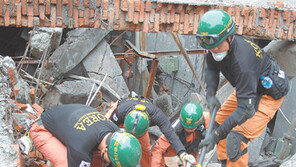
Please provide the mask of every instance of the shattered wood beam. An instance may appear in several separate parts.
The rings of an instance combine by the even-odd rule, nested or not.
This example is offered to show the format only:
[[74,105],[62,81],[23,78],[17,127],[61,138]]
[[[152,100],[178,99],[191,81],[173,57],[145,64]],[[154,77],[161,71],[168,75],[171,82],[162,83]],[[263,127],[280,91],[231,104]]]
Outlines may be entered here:
[[155,55],[151,54],[149,54],[149,53],[145,51],[141,51],[128,40],[125,41],[127,42],[129,46],[131,46],[133,50],[135,50],[138,55],[144,58],[154,59],[155,57]]
[[197,24],[201,16],[208,10],[217,8],[224,10],[230,14],[235,20],[238,34],[267,39],[279,39],[296,40],[296,10],[293,4],[280,1],[259,6],[261,4],[237,3],[233,2],[229,3],[216,0],[209,2],[205,0],[184,0],[180,1],[176,0],[153,0],[149,1],[131,0],[115,0],[71,1],[65,0],[61,3],[56,3],[56,1],[34,1],[34,8],[32,5],[32,0],[16,0],[6,0],[0,2],[0,26],[11,27],[51,27],[74,28],[98,28],[110,30],[136,31],[140,31],[153,33],[162,32],[185,34],[196,34],[197,30]]
[[150,98],[151,93],[153,86],[157,70],[159,61],[158,59],[154,59],[152,63],[150,71],[147,82],[145,91],[144,96],[144,97],[149,98]]

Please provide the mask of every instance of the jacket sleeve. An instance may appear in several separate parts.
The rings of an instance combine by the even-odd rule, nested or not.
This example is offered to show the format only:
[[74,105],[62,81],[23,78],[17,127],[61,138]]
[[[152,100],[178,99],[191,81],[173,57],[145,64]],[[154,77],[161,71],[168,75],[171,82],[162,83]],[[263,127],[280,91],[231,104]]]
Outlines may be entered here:
[[175,150],[176,154],[180,155],[181,153],[185,152],[185,148],[183,144],[182,144],[180,140],[167,117],[165,115],[159,108],[154,105],[148,105],[150,106],[146,108],[149,109],[149,113],[151,121],[151,125],[157,125],[166,138],[170,143]]
[[165,155],[163,155],[170,146],[170,144],[167,140],[163,134],[162,134],[156,142],[155,146],[152,149],[152,161],[151,166],[161,166],[161,161],[162,163],[163,157]]
[[219,65],[213,58],[209,52],[206,56],[206,63],[205,76],[206,84],[207,94],[215,95],[216,93],[219,82],[219,74],[220,70],[219,69]]

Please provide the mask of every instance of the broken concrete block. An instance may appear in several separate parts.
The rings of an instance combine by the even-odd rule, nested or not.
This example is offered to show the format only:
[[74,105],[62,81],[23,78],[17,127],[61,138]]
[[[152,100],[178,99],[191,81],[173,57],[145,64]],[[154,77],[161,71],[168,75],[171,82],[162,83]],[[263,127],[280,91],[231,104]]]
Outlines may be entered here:
[[174,110],[173,109],[171,96],[165,93],[165,94],[162,95],[155,99],[154,98],[153,104],[155,105],[162,110],[164,114],[168,117],[172,114]]
[[295,41],[279,40],[272,40],[265,48],[264,46],[264,51],[266,51],[273,59],[277,61],[277,62],[286,72],[289,77],[294,76],[296,76],[296,65],[295,67],[296,61],[296,43]]
[[219,100],[222,105],[228,97],[235,89],[236,88],[232,87],[230,83],[228,82],[224,85],[218,90],[216,95]]
[[90,29],[80,28],[69,32],[68,35],[67,41],[57,48],[53,53],[49,59],[50,64],[48,68],[44,68],[41,72],[41,78],[43,78],[48,81],[50,77],[56,78],[65,74],[71,70],[79,64],[97,45],[108,33],[110,31],[99,29]]
[[45,52],[47,48],[51,50],[55,50],[60,44],[62,36],[63,29],[61,28],[36,28],[35,31],[30,31],[30,33],[34,33],[31,38],[30,41],[30,49],[32,56],[33,56],[40,59],[42,57],[44,50]]
[[290,159],[283,163],[282,163],[280,167],[295,167],[296,161],[296,154],[294,154]]
[[[45,95],[42,106],[46,109],[62,104],[68,104],[73,103],[86,104],[87,100],[92,87],[93,83],[89,81],[79,80],[77,81],[66,81],[59,85],[57,85],[50,91]],[[103,101],[101,101],[99,96],[97,95],[94,100],[90,106],[94,107],[98,107],[98,105]],[[97,88],[97,86],[95,86],[95,91]]]
[[112,51],[108,43],[104,40],[103,39],[83,61],[83,64],[85,69],[87,73],[90,78],[97,79],[102,81],[106,73],[107,77],[104,83],[104,84],[108,85],[121,97],[127,97],[130,93],[126,84],[122,76],[122,72],[120,67],[114,56]]
[[252,141],[247,144],[249,144],[248,148],[249,160],[248,164],[256,164],[256,160],[257,161],[259,156],[260,156],[261,149],[264,139],[266,132],[266,127],[259,137],[256,138]]

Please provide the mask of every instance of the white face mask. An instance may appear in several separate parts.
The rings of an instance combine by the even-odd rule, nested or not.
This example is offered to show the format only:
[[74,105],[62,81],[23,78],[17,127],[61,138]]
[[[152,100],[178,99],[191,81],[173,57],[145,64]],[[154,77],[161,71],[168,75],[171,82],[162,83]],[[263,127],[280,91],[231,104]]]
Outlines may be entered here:
[[228,52],[226,50],[225,52],[217,53],[215,53],[211,52],[213,57],[215,61],[221,61],[226,57]]

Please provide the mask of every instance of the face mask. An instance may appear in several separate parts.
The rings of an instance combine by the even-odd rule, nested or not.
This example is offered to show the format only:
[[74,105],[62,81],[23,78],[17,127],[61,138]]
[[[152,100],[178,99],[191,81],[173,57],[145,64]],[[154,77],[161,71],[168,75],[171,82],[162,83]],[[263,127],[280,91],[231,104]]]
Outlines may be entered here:
[[222,61],[227,55],[227,51],[219,53],[215,53],[211,52],[213,57],[215,61]]

